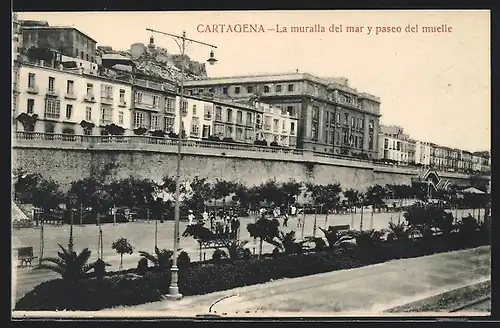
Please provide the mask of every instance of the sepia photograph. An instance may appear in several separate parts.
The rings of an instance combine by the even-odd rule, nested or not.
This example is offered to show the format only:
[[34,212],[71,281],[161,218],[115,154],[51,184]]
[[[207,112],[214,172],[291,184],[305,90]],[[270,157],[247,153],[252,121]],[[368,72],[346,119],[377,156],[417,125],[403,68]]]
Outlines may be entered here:
[[114,318],[166,317],[173,318],[344,317],[491,316],[491,133],[490,10],[365,10],[277,11],[176,11],[12,12],[11,318],[61,317]]

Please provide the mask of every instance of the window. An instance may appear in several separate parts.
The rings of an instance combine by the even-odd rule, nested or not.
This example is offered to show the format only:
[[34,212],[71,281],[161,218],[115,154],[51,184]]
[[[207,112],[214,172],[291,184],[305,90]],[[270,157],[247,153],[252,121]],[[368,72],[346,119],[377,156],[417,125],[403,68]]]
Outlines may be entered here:
[[124,89],[120,89],[119,92],[119,99],[120,103],[124,103],[125,101],[125,91]]
[[60,117],[60,101],[58,100],[50,99],[46,99],[45,104],[45,110],[44,114],[45,118],[54,119],[59,119]]
[[182,101],[181,106],[181,113],[185,115],[187,114],[188,110],[188,101]]
[[92,97],[93,95],[93,84],[87,83],[87,95],[88,97]]
[[344,116],[345,114],[344,123],[346,125],[348,125],[349,119],[349,114],[345,113]]
[[228,122],[232,122],[232,110],[228,108],[227,111],[226,121]]
[[281,92],[282,90],[282,86],[280,85],[276,85],[276,92]]
[[373,135],[369,135],[369,146],[368,146],[370,150],[373,150],[374,146],[374,140]]
[[357,126],[355,124],[355,117],[351,117],[351,126],[353,127]]
[[86,54],[86,60],[89,61],[89,56],[90,55]]
[[84,131],[84,135],[92,135],[92,129],[90,128],[85,128]]
[[83,59],[84,59],[84,55],[83,51],[80,51],[80,58]]
[[317,141],[318,139],[318,131],[317,124],[312,124],[311,134],[313,141]]
[[194,121],[192,125],[191,126],[191,135],[197,137],[200,135],[200,124],[199,126],[198,121]]
[[150,129],[154,131],[156,130],[160,130],[160,119],[159,115],[155,114],[152,114],[151,116]]
[[135,102],[140,104],[141,102],[142,104],[143,98],[143,93],[139,92],[136,92],[136,97]]
[[246,116],[246,125],[249,126],[253,125],[252,114],[253,113],[247,113]]
[[112,123],[113,119],[113,110],[111,107],[107,107],[107,106],[105,107],[101,107],[101,112],[100,123],[103,124],[108,124]]
[[76,54],[75,57],[78,58],[79,50],[77,47],[75,50]]
[[102,98],[111,99],[113,98],[112,91],[113,93],[112,86],[108,85],[101,85],[101,96]]
[[243,140],[244,134],[244,130],[241,128],[237,128],[236,131],[236,139],[239,140]]
[[92,108],[90,107],[86,107],[86,121],[90,122],[92,119]]
[[325,123],[328,123],[329,121],[329,114],[331,114],[327,111],[325,111]]
[[270,91],[270,87],[266,85],[265,87],[264,85],[264,93],[269,93]]
[[340,123],[340,113],[336,113],[336,123]]
[[235,94],[239,94],[240,92],[240,87],[235,87]]
[[54,91],[55,78],[53,77],[49,77],[48,86],[48,90],[52,92]]
[[253,130],[249,129],[246,129],[245,132],[245,138],[248,140],[253,140],[254,136]]
[[146,112],[136,111],[134,113],[134,120],[133,124],[134,128],[144,127],[146,124]]
[[369,130],[372,131],[373,131],[374,127],[374,122],[375,121],[371,120],[369,122]]
[[212,110],[212,106],[210,105],[204,105],[204,119],[206,120],[210,120],[211,118]]
[[288,90],[289,92],[293,92],[294,90],[294,85],[293,84],[289,84],[288,86]]
[[197,105],[195,104],[193,104],[192,109],[192,115],[195,116],[197,115]]
[[215,125],[214,130],[215,128],[215,135],[219,136],[223,136],[224,134],[224,129],[223,125],[217,124],[219,125]]
[[242,111],[237,111],[237,115],[236,120],[237,120],[237,124],[241,124],[243,123],[242,120],[243,122],[242,117]]
[[349,136],[348,131],[344,131],[343,134],[343,144],[348,144],[349,140]]
[[338,145],[339,143],[340,138],[340,134],[341,133],[337,132],[335,134],[335,144]]
[[319,87],[318,86],[314,86],[314,94],[318,95],[319,93]]
[[388,149],[388,140],[389,142],[388,138],[385,138],[384,141],[384,149]]
[[319,118],[319,107],[315,106],[313,106],[313,116],[312,118],[316,120]]
[[73,105],[69,104],[67,104],[66,107],[66,119],[70,119],[72,115],[72,113]]
[[124,123],[124,113],[123,111],[119,111],[118,116],[118,124],[123,125]]
[[291,122],[290,125],[290,133],[294,133],[295,131],[295,122]]
[[35,74],[33,73],[29,73],[28,76],[28,88],[34,88],[35,86]]
[[273,122],[273,129],[274,131],[278,131],[279,129],[279,121],[278,119],[274,119]]
[[252,93],[253,91],[253,86],[247,86],[247,93]]
[[175,122],[175,119],[172,117],[165,117],[165,130],[166,132],[170,132],[173,131],[173,127]]
[[228,87],[223,87],[223,94],[228,94]]
[[34,103],[35,103],[34,99],[27,99],[27,114],[33,114],[34,112]]
[[203,125],[202,132],[202,138],[208,138],[210,135],[210,127],[211,129],[210,125]]
[[68,80],[67,83],[67,91],[66,89],[67,94],[73,94],[74,86],[74,81],[70,80]]
[[166,98],[165,101],[165,108],[166,112],[173,113],[175,112],[175,99],[173,98]]
[[217,106],[216,109],[216,120],[222,120],[222,108],[219,106]]
[[155,108],[159,108],[160,106],[160,96],[157,95],[153,95],[152,97],[153,103],[153,107]]

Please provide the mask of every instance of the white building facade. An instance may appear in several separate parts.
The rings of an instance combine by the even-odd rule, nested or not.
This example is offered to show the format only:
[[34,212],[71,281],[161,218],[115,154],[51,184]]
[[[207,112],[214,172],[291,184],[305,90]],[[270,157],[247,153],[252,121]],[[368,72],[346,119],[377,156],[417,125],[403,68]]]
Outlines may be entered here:
[[426,167],[430,166],[431,164],[431,144],[428,142],[420,141],[416,141],[415,146],[415,164],[420,164]]
[[409,136],[403,133],[403,128],[396,126],[388,126],[380,125],[380,132],[378,136],[379,153],[379,159],[388,160],[393,161],[400,165],[407,165],[410,160],[410,155]]
[[[19,77],[17,85],[19,92],[15,117],[23,113],[30,115],[37,114],[38,118],[33,126],[25,126],[20,122],[14,125],[16,130],[23,131],[27,128],[34,132],[57,133],[98,135],[102,134],[105,126],[113,123],[124,128],[129,135],[132,127],[132,118],[130,109],[131,85],[111,79],[101,77],[95,74],[89,74],[82,68],[74,70],[66,70],[43,66],[43,63],[33,64],[22,63],[19,67]],[[83,129],[80,124],[83,120],[95,124],[93,129]]]
[[283,110],[279,107],[274,106],[262,103],[256,103],[256,106],[261,114],[259,114],[258,123],[256,126],[257,139],[264,140],[269,144],[274,142],[281,146],[288,147],[296,147],[297,141],[297,134],[298,120],[295,116],[291,116],[288,112]]

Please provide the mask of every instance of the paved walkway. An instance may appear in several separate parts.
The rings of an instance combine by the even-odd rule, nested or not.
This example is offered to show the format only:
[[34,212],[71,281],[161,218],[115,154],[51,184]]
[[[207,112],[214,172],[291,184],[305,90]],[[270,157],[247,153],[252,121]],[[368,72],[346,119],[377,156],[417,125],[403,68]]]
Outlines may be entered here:
[[213,303],[220,300],[211,310],[217,314],[238,315],[254,315],[258,314],[275,315],[297,315],[307,312],[317,315],[336,314],[380,314],[386,309],[434,295],[469,284],[490,279],[491,273],[491,256],[490,247],[481,247],[475,249],[452,252],[411,259],[398,260],[356,269],[338,271],[310,276],[290,279],[284,279],[263,284],[203,295],[185,297],[179,301],[166,300],[132,307],[125,307],[103,310],[98,313],[103,315],[136,316],[162,315],[167,316],[193,316],[197,314],[206,314]]

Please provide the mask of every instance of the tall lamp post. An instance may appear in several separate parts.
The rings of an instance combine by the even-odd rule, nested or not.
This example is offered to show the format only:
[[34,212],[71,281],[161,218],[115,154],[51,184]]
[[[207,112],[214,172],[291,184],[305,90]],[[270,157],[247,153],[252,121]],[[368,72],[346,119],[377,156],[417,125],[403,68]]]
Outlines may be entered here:
[[70,232],[68,246],[68,250],[71,255],[73,252],[73,245],[74,247],[73,240],[73,233],[74,217],[73,210],[77,204],[78,200],[78,197],[73,193],[71,193],[68,198],[68,204],[70,219]]
[[[176,182],[175,200],[174,225],[174,234],[173,259],[171,270],[171,284],[169,288],[169,293],[166,297],[173,300],[178,300],[182,298],[182,296],[179,292],[178,283],[178,275],[177,258],[179,246],[179,226],[180,216],[179,212],[180,198],[180,178],[181,156],[181,141],[183,129],[182,114],[182,109],[184,89],[185,55],[185,43],[188,41],[213,48],[217,48],[217,46],[187,38],[184,30],[181,36],[147,28],[146,30],[155,33],[157,33],[172,37],[180,48],[182,61],[181,62],[180,100],[179,113],[179,129],[178,136],[177,159]],[[210,65],[214,65],[217,61],[212,50],[209,58],[207,61]]]

